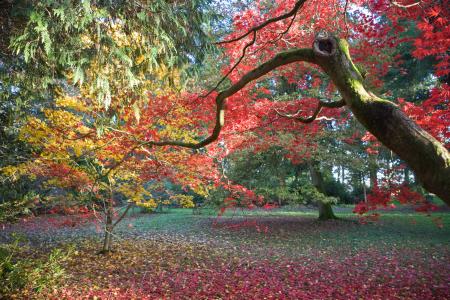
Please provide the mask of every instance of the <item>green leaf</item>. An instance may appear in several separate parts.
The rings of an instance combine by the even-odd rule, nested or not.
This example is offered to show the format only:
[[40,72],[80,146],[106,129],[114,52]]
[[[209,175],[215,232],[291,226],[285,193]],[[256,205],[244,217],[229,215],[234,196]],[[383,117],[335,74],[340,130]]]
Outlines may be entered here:
[[77,66],[74,72],[73,78],[74,84],[79,83],[79,85],[82,85],[84,81],[84,73],[82,68],[80,67],[82,66]]
[[143,11],[140,12],[136,14],[138,15],[136,15],[138,19],[144,22],[147,20],[147,14]]

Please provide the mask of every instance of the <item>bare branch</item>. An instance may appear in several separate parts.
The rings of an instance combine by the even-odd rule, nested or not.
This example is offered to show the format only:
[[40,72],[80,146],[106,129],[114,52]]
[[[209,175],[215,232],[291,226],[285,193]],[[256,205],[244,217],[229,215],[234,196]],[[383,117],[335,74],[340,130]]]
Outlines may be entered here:
[[127,206],[123,213],[121,215],[115,222],[112,226],[113,229],[125,216],[129,210],[133,205],[133,204],[131,201]]
[[301,109],[297,110],[294,114],[289,114],[281,112],[277,109],[274,109],[277,114],[278,115],[285,118],[297,118],[297,117],[302,111]]
[[235,38],[223,41],[217,42],[218,45],[223,44],[235,42],[240,40],[244,38],[252,33],[257,31],[272,23],[278,22],[278,21],[289,18],[289,17],[294,16],[303,5],[306,1],[307,0],[299,0],[290,11],[282,15],[267,20],[259,25],[256,26],[251,28],[250,30],[243,34]]
[[403,9],[409,8],[420,5],[421,3],[421,1],[416,2],[411,4],[406,5],[398,3],[398,2],[391,0],[390,1],[390,3],[394,6],[401,8],[405,8]]
[[294,119],[297,121],[304,123],[310,123],[317,119],[317,118],[321,111],[323,107],[332,108],[338,108],[342,107],[346,105],[345,101],[342,99],[338,101],[328,102],[327,102],[320,100],[319,101],[317,106],[314,112],[311,116],[306,118],[297,115],[302,111],[298,110],[295,114],[288,114],[280,112],[279,111],[275,109],[276,113],[281,116],[287,118]]
[[[214,88],[210,89],[206,94],[199,97],[200,98],[205,98],[209,96],[212,92],[216,90],[225,79],[232,73],[245,57],[247,49],[251,46],[256,42],[257,30],[250,30],[247,35],[243,36],[242,38],[253,32],[253,36],[251,41],[244,46],[242,53],[240,57],[230,70],[222,77],[220,81],[216,84]],[[289,31],[293,24],[295,19],[298,12],[298,8],[297,10],[295,10],[293,15],[286,29],[282,32],[278,33],[278,37],[272,41],[270,41],[266,42],[264,46],[253,53],[255,53],[265,48],[265,45],[269,44],[274,44],[284,36]]]
[[232,67],[221,79],[215,86],[215,87],[210,90],[207,94],[201,96],[201,98],[205,98],[207,97],[220,86],[220,85],[236,68],[241,62],[244,58],[246,54],[247,49],[255,43],[256,39],[256,31],[254,31],[253,34],[252,40],[243,47],[242,53],[240,57]]
[[291,20],[285,30],[282,32],[277,33],[278,36],[275,39],[267,41],[263,44],[263,46],[253,52],[252,54],[255,54],[265,49],[267,45],[271,44],[274,45],[280,40],[281,40],[284,35],[288,33],[292,26],[296,17],[298,10],[293,16],[291,19]]

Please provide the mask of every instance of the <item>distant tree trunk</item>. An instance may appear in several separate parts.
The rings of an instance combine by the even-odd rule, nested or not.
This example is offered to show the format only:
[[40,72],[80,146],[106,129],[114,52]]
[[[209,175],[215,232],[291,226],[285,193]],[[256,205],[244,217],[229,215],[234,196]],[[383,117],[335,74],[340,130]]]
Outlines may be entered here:
[[318,205],[319,211],[319,220],[326,220],[337,219],[332,209],[332,205],[329,203],[324,203],[319,201]]
[[[308,165],[312,181],[312,184],[316,187],[318,191],[324,194],[325,191],[324,186],[322,174],[320,172],[313,162],[308,162]],[[324,220],[337,219],[332,209],[332,207],[331,203],[324,203],[320,201],[318,201],[319,216],[319,220]]]
[[375,155],[369,155],[369,170],[370,184],[370,188],[372,189],[376,186],[378,185],[378,178],[377,176],[378,172],[378,168],[377,159]]
[[105,226],[103,247],[101,251],[101,253],[106,253],[111,251],[112,241],[113,221],[113,199],[108,199],[108,201],[106,201],[106,213],[105,211],[106,217]]
[[410,185],[410,171],[408,167],[405,167],[404,172],[404,184],[408,186]]

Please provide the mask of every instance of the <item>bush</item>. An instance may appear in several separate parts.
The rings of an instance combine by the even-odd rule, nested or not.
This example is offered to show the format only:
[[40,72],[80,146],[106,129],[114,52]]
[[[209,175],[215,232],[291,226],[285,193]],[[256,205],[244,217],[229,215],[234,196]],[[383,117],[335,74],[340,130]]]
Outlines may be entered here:
[[12,295],[26,291],[40,292],[45,289],[50,290],[56,287],[58,283],[65,275],[65,271],[62,265],[64,261],[68,260],[73,251],[73,245],[65,249],[53,249],[48,256],[38,259],[24,258],[20,256],[24,249],[21,245],[22,239],[15,235],[13,243],[0,245],[0,282],[3,282],[0,286],[0,295]]
[[355,202],[353,196],[347,190],[344,184],[338,182],[332,178],[331,179],[327,178],[325,179],[324,186],[326,195],[336,197],[340,199],[340,203],[351,204]]
[[294,203],[303,204],[309,204],[321,202],[324,203],[329,203],[336,204],[338,199],[336,197],[328,196],[325,195],[317,190],[317,188],[311,185],[304,185],[299,191],[298,197]]
[[194,208],[195,206],[195,204],[193,200],[195,198],[191,195],[190,195],[176,194],[178,195],[171,196],[171,200],[173,201],[183,208]]
[[10,199],[1,203],[0,204],[0,222],[10,222],[14,221],[21,216],[28,215],[32,214],[31,210],[34,206],[39,197],[35,193],[31,192],[24,195],[19,199],[14,200]]

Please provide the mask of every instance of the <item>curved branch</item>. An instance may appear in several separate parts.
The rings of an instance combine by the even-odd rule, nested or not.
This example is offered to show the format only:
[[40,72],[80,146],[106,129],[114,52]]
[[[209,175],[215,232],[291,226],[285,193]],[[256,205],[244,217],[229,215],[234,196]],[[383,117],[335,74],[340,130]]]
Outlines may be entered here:
[[262,23],[258,25],[253,27],[245,33],[235,38],[223,41],[218,42],[214,43],[218,45],[223,44],[230,43],[238,41],[244,38],[253,32],[255,32],[263,28],[268,25],[290,17],[296,15],[296,14],[306,1],[307,0],[300,0],[296,2],[296,3],[292,9],[292,10],[280,16],[269,19]]
[[342,99],[338,101],[324,101],[320,100],[320,104],[322,107],[331,108],[340,108],[345,106],[346,104],[345,100],[343,99]]
[[233,95],[245,87],[249,83],[263,76],[277,68],[294,62],[298,62],[302,61],[312,63],[316,63],[315,55],[312,49],[294,49],[288,51],[282,52],[276,55],[271,59],[245,74],[240,80],[221,92],[216,97],[216,104],[215,125],[213,131],[208,137],[197,143],[188,143],[180,141],[143,141],[136,147],[145,146],[177,146],[194,149],[199,149],[213,142],[217,139],[224,124],[225,110],[225,102],[227,98]]

